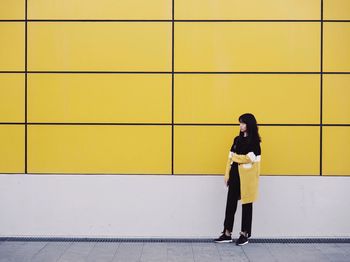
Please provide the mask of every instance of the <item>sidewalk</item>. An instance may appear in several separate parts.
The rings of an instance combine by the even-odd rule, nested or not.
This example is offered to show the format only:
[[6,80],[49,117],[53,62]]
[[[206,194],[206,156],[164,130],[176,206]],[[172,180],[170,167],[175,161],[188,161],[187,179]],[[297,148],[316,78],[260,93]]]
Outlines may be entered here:
[[310,261],[321,262],[325,261],[350,262],[350,243],[250,243],[244,246],[240,247],[233,244],[219,244],[207,242],[146,242],[142,241],[136,242],[127,241],[115,242],[97,241],[93,242],[81,241],[10,241],[0,241],[0,262],[10,261],[17,262],[23,261],[44,262],[66,262],[70,261],[75,262],[83,261],[114,262],[153,261],[151,262],[206,262],[229,261],[254,261],[265,262],[278,261],[285,262]]

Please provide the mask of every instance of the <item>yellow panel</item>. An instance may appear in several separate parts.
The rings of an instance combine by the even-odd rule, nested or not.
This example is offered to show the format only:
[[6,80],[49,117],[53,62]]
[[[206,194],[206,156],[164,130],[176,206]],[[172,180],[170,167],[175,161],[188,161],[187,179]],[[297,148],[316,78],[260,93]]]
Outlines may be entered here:
[[348,161],[349,157],[350,139],[350,126],[343,126],[341,127],[323,127],[323,175],[341,175],[350,176],[350,162]]
[[200,23],[177,23],[175,27],[175,61],[176,71],[291,71],[319,71],[320,59],[320,23],[267,23],[210,23],[202,22]]
[[224,175],[228,153],[229,152],[234,138],[239,132],[238,126],[175,126],[174,143],[174,174],[220,174]]
[[103,70],[111,71],[115,70],[146,71],[167,71],[171,70],[171,23],[140,23],[136,22],[124,23],[98,23],[92,22],[76,23],[67,22],[63,23],[29,23],[28,49],[28,66],[29,70]]
[[271,0],[267,1],[255,0],[244,1],[240,0],[175,0],[175,18],[178,19],[253,19],[320,19],[320,15],[321,9],[319,0],[287,0],[289,1]]
[[350,19],[350,1],[348,0],[325,0],[323,1],[324,15],[324,19],[340,19],[338,20],[345,19]]
[[0,122],[23,122],[24,120],[25,95],[24,94],[25,90],[24,75],[22,74],[0,74]]
[[23,173],[25,172],[24,168],[25,156],[24,150],[25,146],[25,134],[24,125],[0,125],[0,173]]
[[319,123],[320,119],[320,80],[318,75],[186,75],[176,75],[175,80],[175,123],[237,123],[239,116],[244,112],[250,112],[255,115],[259,123]]
[[25,61],[24,54],[25,48],[24,27],[24,23],[6,22],[2,22],[0,25],[0,33],[1,37],[0,46],[0,70],[8,71],[13,70],[24,70],[24,59]]
[[28,114],[28,121],[33,122],[103,122],[132,123],[136,122],[151,123],[171,123],[171,75],[140,75],[90,74],[46,74],[42,75],[34,74],[30,74],[28,79],[28,103],[29,109]]
[[[273,127],[261,126],[259,128],[262,139],[262,175],[319,175],[319,127],[285,127],[281,126]],[[233,139],[238,133],[238,127],[210,126],[175,126],[175,174],[223,174],[227,158],[227,154],[232,144]]]
[[64,125],[58,126],[33,125],[28,127],[28,172],[33,173],[99,173],[138,174],[171,174],[171,126],[166,126],[96,126],[91,125],[73,126]]
[[339,71],[341,72],[346,71],[346,72],[350,71],[350,23],[342,22],[338,22],[336,23],[324,23],[324,49],[323,54],[324,62],[324,71]]
[[0,19],[17,19],[15,20],[21,19],[25,19],[25,0],[1,0],[0,17]]
[[338,75],[323,75],[323,123],[328,124],[350,124],[350,75]]
[[43,0],[30,0],[28,3],[28,15],[30,19],[171,19],[172,13],[172,0],[146,0],[148,1],[140,0],[101,0],[97,1],[91,0],[49,0],[51,1]]
[[320,149],[320,128],[318,127],[281,126],[263,126],[259,129],[262,139],[262,155],[261,172],[265,175],[319,175]]

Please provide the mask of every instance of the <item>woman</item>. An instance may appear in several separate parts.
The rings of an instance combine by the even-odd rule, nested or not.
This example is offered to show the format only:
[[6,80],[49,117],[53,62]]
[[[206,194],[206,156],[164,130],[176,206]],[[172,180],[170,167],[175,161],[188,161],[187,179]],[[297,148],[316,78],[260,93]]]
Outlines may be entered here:
[[218,243],[232,242],[231,234],[233,229],[234,217],[236,211],[238,199],[242,201],[242,220],[240,236],[236,241],[236,245],[244,245],[248,243],[248,239],[251,235],[252,215],[252,203],[257,199],[260,170],[260,160],[261,150],[260,145],[261,139],[258,130],[257,122],[253,114],[247,113],[239,116],[240,128],[239,136],[235,137],[234,141],[229,154],[224,178],[225,182],[228,187],[228,191],[224,225],[224,229],[221,236],[214,241]]

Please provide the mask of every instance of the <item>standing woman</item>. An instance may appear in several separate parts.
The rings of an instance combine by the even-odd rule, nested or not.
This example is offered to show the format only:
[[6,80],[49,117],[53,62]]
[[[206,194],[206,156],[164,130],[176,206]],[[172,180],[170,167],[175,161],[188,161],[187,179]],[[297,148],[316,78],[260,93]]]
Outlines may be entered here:
[[228,189],[225,217],[224,224],[224,229],[221,236],[213,241],[218,243],[227,242],[232,242],[231,232],[232,232],[234,221],[234,217],[237,207],[238,200],[241,200],[242,204],[242,220],[240,236],[236,242],[236,245],[243,245],[248,243],[248,239],[251,235],[252,221],[252,213],[253,203],[257,198],[258,194],[258,190],[260,170],[260,160],[261,150],[260,145],[261,139],[258,130],[257,122],[253,114],[247,113],[239,116],[240,128],[240,132],[238,136],[234,138],[233,144],[229,153],[224,179]]

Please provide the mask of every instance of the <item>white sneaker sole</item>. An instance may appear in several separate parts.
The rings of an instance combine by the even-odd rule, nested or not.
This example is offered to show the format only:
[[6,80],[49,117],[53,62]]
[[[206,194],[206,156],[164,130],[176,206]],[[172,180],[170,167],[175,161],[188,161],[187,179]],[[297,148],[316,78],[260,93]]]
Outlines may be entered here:
[[234,241],[232,240],[224,240],[222,241],[215,241],[213,242],[220,243],[231,243]]
[[250,242],[248,241],[245,242],[240,244],[238,244],[238,246],[242,246],[248,244]]

